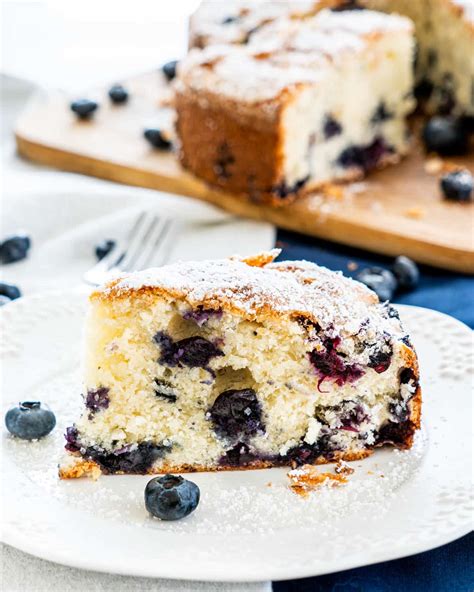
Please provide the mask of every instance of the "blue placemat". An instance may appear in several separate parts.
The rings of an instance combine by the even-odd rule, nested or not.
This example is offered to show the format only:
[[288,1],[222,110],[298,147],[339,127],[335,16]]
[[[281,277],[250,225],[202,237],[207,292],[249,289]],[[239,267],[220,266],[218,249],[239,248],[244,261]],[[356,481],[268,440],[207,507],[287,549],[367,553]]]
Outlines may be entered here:
[[[463,592],[474,592],[474,533],[442,547],[403,559],[308,579],[274,583],[274,592]],[[431,308],[453,316],[474,328],[474,277],[420,265],[421,276],[419,285],[415,291],[395,296],[394,302]],[[361,268],[375,265],[389,268],[394,259],[356,249],[284,231],[278,231],[278,245],[283,250],[280,259],[306,259],[353,277]],[[352,270],[347,266],[354,263],[358,265],[357,270]],[[317,540],[315,540],[315,553],[317,553]]]
[[[451,272],[426,266],[420,266],[421,278],[417,289],[409,293],[396,295],[393,302],[421,306],[437,310],[457,318],[472,328],[474,327],[474,278],[470,276]],[[346,275],[354,277],[361,268],[375,265],[385,267],[389,267],[393,261],[392,257],[387,257],[293,233],[279,230],[277,246],[283,249],[280,259],[306,259],[335,270],[341,270]],[[347,267],[350,262],[356,263],[360,267],[352,271]]]

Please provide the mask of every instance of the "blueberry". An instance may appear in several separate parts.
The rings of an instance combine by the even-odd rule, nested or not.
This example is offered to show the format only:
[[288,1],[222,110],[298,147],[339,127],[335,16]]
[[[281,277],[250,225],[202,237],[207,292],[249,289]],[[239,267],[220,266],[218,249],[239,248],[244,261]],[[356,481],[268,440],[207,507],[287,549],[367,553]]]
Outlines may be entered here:
[[[80,448],[84,457],[97,462],[105,473],[112,474],[118,473],[133,474],[146,474],[152,467],[156,460],[163,457],[166,453],[170,451],[170,446],[166,446],[147,441],[134,446],[128,445],[112,452],[104,450],[97,446],[85,448],[84,451]],[[67,433],[66,438],[69,443],[65,446],[69,450],[73,450],[75,446],[80,446],[76,436]]]
[[97,258],[98,262],[99,261],[105,257],[115,246],[116,245],[116,241],[109,239],[105,239],[107,240],[104,240],[95,247],[95,254]]
[[21,295],[22,295],[20,290],[17,286],[1,282],[0,283],[0,295],[5,296],[11,300],[14,300],[21,297]]
[[223,24],[231,24],[239,21],[240,16],[227,16],[229,17],[225,17],[221,22]]
[[406,289],[414,289],[419,281],[419,276],[420,276],[418,267],[414,261],[405,256],[398,256],[395,261],[392,267],[392,270],[398,282],[398,287]]
[[5,306],[3,305],[7,304],[11,302],[11,299],[4,295],[0,295],[0,307]]
[[384,141],[383,137],[376,137],[372,143],[367,145],[351,145],[344,149],[342,153],[339,155],[338,162],[343,168],[359,168],[366,172],[375,169],[385,155],[393,153],[393,148]]
[[25,235],[16,235],[8,238],[0,243],[0,261],[5,264],[16,262],[26,258],[28,252],[31,246],[31,238]]
[[147,128],[144,132],[144,136],[153,147],[163,150],[170,150],[172,146],[172,142],[168,138],[166,134],[157,128]]
[[109,89],[108,93],[109,97],[114,104],[122,104],[127,102],[129,97],[128,91],[120,84],[115,84]]
[[393,118],[394,116],[393,112],[388,110],[384,101],[381,101],[377,107],[371,119],[371,123],[374,125],[378,124]]
[[44,437],[52,431],[56,424],[56,419],[54,413],[44,406],[38,401],[26,401],[19,403],[19,405],[10,409],[5,416],[5,423],[7,428],[10,433],[19,438],[27,440],[39,439]]
[[105,387],[100,387],[96,389],[92,389],[88,390],[85,399],[85,405],[91,412],[93,414],[100,410],[107,409],[110,403],[109,392],[109,388]]
[[377,267],[363,269],[356,277],[356,279],[365,285],[376,293],[380,300],[382,302],[391,300],[397,287],[397,280],[395,276],[391,271]]
[[323,127],[323,131],[325,139],[328,139],[335,136],[340,134],[342,131],[342,127],[340,123],[330,115],[327,115],[324,122]]
[[200,498],[200,491],[198,486],[194,483],[179,476],[168,474],[162,477],[157,477],[148,482],[145,489],[145,506],[149,513],[158,518],[169,521],[182,519],[190,514],[197,508]]
[[178,366],[199,367],[206,368],[213,357],[225,355],[216,345],[204,338],[198,336],[187,338],[174,342],[172,338],[164,332],[158,332],[154,337],[154,341],[159,345],[161,350],[160,363],[173,367]]
[[154,393],[157,397],[165,400],[171,403],[177,402],[177,396],[174,391],[170,383],[166,381],[161,379],[155,378],[154,383]]
[[209,410],[208,415],[213,424],[215,432],[219,437],[232,439],[253,436],[264,431],[261,406],[253,389],[248,388],[239,390],[234,389],[225,391],[218,396]]
[[324,380],[329,379],[334,381],[337,385],[342,386],[347,382],[352,383],[361,377],[364,373],[361,367],[356,364],[346,364],[344,360],[344,355],[336,350],[340,342],[339,336],[334,339],[328,337],[323,340],[324,349],[310,351],[309,358],[311,363],[320,378],[318,389]]
[[462,202],[468,202],[472,200],[474,183],[472,174],[466,170],[456,170],[458,171],[453,171],[445,175],[441,178],[441,188],[445,198],[448,200]]
[[97,102],[87,99],[79,99],[72,102],[70,105],[71,110],[81,119],[87,119],[91,117],[93,113],[97,110],[98,106]]
[[460,120],[452,117],[443,117],[437,116],[432,118],[426,123],[422,133],[423,141],[428,152],[436,152],[441,155],[449,156],[456,155],[461,155],[466,153],[468,144],[468,135]]
[[162,66],[162,70],[167,80],[170,81],[174,79],[176,75],[176,69],[178,64],[178,60],[173,60],[166,63]]

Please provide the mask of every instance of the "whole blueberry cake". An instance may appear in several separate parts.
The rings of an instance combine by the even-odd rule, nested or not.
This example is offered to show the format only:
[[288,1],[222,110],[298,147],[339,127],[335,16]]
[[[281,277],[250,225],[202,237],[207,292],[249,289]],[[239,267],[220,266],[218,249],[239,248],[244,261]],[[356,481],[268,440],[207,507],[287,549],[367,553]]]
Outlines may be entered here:
[[175,84],[178,131],[181,159],[185,167],[208,182],[235,193],[244,194],[255,200],[277,205],[286,203],[296,196],[331,182],[359,178],[371,170],[398,160],[409,148],[406,117],[413,109],[413,70],[414,42],[412,22],[405,17],[367,10],[339,11],[326,9],[306,18],[280,17],[259,27],[245,45],[211,45],[202,50],[194,48],[181,63]]
[[363,458],[383,443],[408,449],[420,424],[421,397],[416,354],[395,309],[361,284],[309,262],[272,262],[278,250],[249,258],[180,263],[120,277],[91,294],[86,337],[84,408],[81,418],[66,430],[66,458],[59,468],[62,479],[105,473],[151,473],[293,466]]

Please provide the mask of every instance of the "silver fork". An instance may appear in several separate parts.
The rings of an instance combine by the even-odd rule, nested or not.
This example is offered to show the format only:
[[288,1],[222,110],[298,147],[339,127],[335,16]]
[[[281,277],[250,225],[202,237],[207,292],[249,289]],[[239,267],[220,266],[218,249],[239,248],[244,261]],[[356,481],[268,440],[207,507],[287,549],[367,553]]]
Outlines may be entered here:
[[153,256],[155,265],[161,265],[166,262],[169,254],[169,246],[170,238],[176,233],[176,222],[168,218],[163,218],[152,212],[141,211],[126,238],[118,241],[105,257],[90,269],[84,273],[83,278],[87,284],[98,285],[120,272],[138,271],[145,268]]

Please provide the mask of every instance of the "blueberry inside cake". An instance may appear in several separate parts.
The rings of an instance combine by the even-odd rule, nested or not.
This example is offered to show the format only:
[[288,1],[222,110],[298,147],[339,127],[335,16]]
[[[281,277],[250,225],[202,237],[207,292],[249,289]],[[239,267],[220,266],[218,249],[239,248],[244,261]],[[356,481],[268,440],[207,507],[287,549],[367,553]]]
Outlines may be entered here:
[[416,354],[395,309],[361,284],[309,262],[272,262],[277,251],[249,258],[179,263],[118,278],[91,294],[86,333],[84,404],[82,416],[66,430],[66,456],[60,467],[60,477],[69,478],[102,473],[149,473],[293,466],[363,458],[383,443],[406,449],[411,446],[415,430],[419,428],[421,401]]

